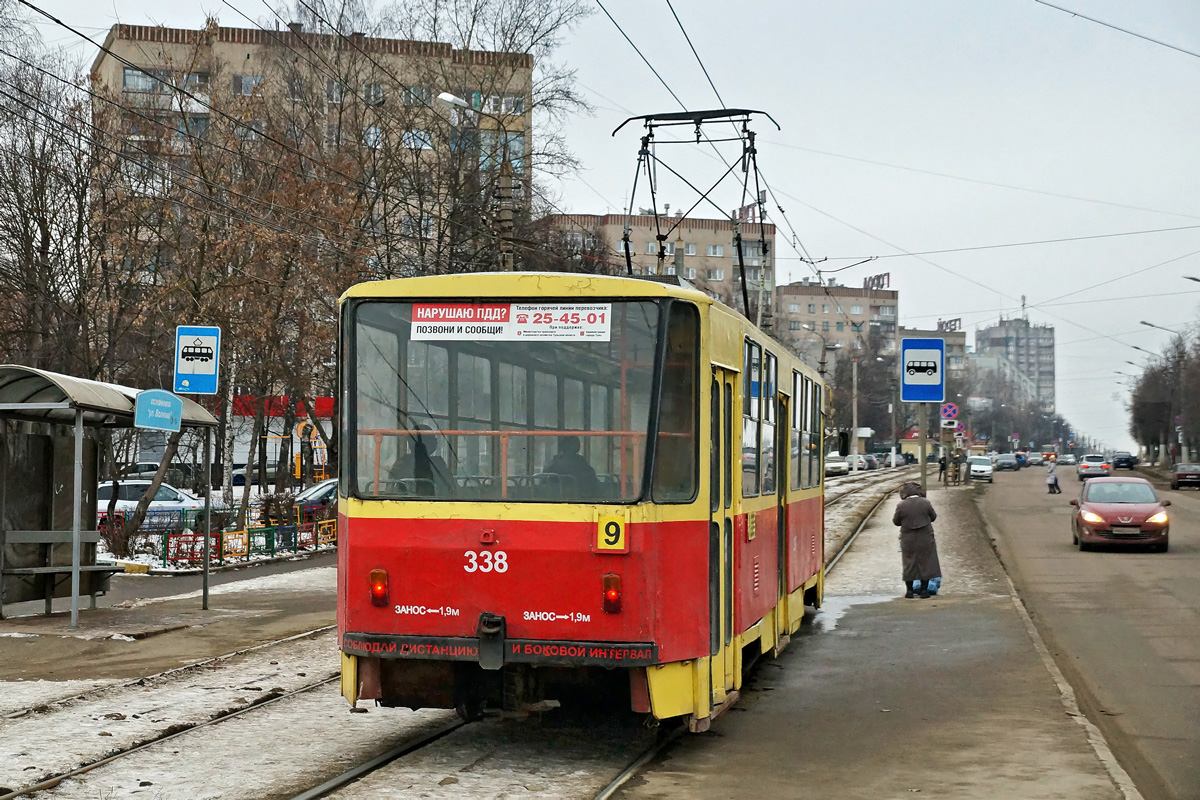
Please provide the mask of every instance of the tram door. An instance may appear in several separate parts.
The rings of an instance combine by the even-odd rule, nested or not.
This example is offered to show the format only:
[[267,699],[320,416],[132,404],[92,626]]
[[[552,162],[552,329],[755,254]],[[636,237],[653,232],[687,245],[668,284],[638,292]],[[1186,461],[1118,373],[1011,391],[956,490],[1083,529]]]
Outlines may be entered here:
[[787,496],[791,486],[792,470],[791,448],[797,445],[790,440],[791,434],[791,407],[787,395],[779,394],[777,402],[777,419],[775,449],[777,470],[776,489],[777,506],[778,566],[778,596],[780,600],[777,606],[780,619],[778,630],[786,632],[787,626],[787,568],[788,540]]
[[735,653],[731,645],[733,640],[733,500],[734,478],[732,468],[734,455],[733,408],[734,391],[733,374],[714,365],[714,378],[712,386],[710,466],[711,464],[709,557],[711,684],[713,705],[720,705],[734,687]]

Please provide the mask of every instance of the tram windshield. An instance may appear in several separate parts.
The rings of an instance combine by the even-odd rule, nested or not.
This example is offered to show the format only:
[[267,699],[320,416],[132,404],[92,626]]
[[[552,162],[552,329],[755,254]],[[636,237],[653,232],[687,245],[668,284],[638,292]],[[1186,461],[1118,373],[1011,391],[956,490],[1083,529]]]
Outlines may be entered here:
[[[353,396],[346,427],[355,452],[347,465],[358,496],[366,498],[535,502],[633,502],[643,497],[661,305],[651,301],[478,303],[436,300],[418,302],[366,301],[356,305],[349,359]],[[677,302],[671,305],[655,472],[652,493],[658,502],[686,502],[696,496],[698,316],[695,306]]]

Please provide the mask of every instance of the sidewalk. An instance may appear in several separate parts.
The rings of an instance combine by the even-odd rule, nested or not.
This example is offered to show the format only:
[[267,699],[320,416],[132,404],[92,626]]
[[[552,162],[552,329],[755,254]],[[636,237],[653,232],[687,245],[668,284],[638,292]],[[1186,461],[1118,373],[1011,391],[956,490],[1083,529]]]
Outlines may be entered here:
[[778,661],[762,661],[744,690],[740,704],[716,722],[709,734],[687,737],[627,786],[623,797],[741,797],[752,783],[755,795],[772,797],[903,798],[1060,798],[1064,800],[1116,800],[1122,796],[1078,721],[1072,716],[1031,636],[981,524],[970,488],[933,489],[929,496],[940,516],[935,523],[943,572],[943,594],[931,599],[902,599],[897,531],[890,521],[898,497],[888,499],[826,581],[826,605]]
[[159,598],[138,598],[108,607],[82,611],[78,628],[71,630],[67,613],[0,619],[0,681],[52,681],[136,678],[334,624],[336,604],[336,569],[330,565],[233,581],[211,587],[209,611],[202,611],[200,591]]

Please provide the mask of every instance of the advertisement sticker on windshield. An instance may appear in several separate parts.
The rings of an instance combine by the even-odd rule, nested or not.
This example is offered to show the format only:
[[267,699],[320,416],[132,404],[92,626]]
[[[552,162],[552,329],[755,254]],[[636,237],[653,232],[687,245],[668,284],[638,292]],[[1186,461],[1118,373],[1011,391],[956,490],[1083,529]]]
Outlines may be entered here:
[[612,304],[488,304],[436,303],[413,305],[411,340],[469,340],[473,341],[570,340],[610,341]]

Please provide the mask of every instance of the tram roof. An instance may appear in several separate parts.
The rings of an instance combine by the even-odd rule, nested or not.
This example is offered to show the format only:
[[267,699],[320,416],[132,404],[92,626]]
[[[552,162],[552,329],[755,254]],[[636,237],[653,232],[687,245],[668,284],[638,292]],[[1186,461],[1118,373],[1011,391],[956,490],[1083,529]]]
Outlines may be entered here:
[[350,287],[341,297],[341,301],[354,297],[442,297],[446,298],[525,297],[569,298],[574,297],[676,297],[690,300],[700,304],[714,304],[714,300],[704,293],[689,287],[640,278],[573,273],[541,272],[486,272],[405,278],[365,282]]

